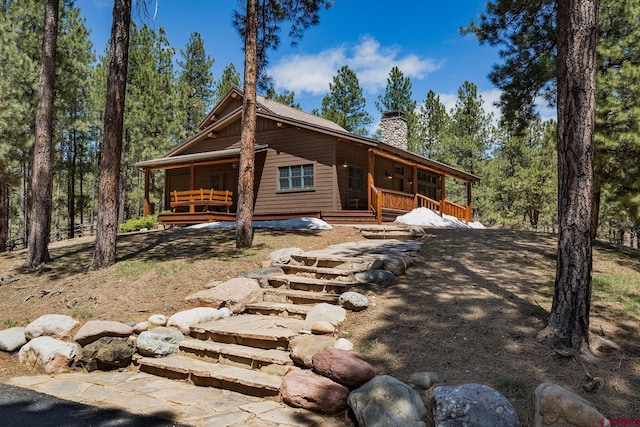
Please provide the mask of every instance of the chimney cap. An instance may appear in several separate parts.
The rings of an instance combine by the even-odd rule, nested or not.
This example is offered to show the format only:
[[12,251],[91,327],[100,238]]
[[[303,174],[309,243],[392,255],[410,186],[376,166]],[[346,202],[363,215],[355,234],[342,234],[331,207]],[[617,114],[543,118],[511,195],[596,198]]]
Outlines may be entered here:
[[404,119],[406,118],[406,114],[403,111],[399,110],[393,110],[391,111],[387,111],[382,114],[382,118],[384,119],[389,118],[393,118],[398,117]]

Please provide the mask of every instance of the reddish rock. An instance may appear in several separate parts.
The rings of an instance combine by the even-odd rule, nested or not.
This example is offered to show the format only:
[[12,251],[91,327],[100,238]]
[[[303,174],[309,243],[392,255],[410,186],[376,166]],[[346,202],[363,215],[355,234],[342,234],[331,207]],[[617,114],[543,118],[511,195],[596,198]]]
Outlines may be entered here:
[[339,383],[352,388],[357,388],[369,381],[375,376],[375,369],[367,362],[357,355],[351,352],[334,348],[328,348],[315,354],[312,358],[313,367],[314,371]]
[[349,394],[349,389],[325,377],[316,374],[309,370],[292,370],[284,377],[283,384],[281,388],[281,394],[283,401],[291,406],[302,408],[316,412],[328,414],[334,414],[344,410],[346,407],[346,401]]

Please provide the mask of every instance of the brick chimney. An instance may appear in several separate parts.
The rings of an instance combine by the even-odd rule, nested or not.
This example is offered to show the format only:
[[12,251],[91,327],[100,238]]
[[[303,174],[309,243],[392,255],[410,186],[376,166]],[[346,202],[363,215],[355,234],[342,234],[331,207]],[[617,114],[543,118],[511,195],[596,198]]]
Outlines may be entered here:
[[407,121],[405,115],[402,111],[390,111],[383,113],[380,125],[380,129],[381,141],[386,144],[407,151],[407,146],[408,132]]

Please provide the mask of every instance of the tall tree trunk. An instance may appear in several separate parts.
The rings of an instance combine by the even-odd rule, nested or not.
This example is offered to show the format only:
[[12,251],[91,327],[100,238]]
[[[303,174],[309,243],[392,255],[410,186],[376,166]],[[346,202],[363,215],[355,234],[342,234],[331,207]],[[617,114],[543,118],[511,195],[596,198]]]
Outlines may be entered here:
[[602,192],[602,184],[598,181],[600,181],[594,174],[594,189],[592,199],[591,225],[591,238],[594,239],[597,237],[597,232],[599,224],[599,215],[600,207]]
[[243,103],[240,158],[239,169],[236,244],[237,248],[246,248],[251,247],[253,238],[253,229],[252,225],[254,204],[255,140],[256,128],[256,100],[257,70],[258,9],[257,0],[247,0],[246,13],[245,40],[244,98]]
[[589,321],[591,290],[592,252],[591,224],[592,218],[593,170],[595,111],[596,44],[598,27],[596,0],[564,0],[558,2],[557,34],[558,38],[558,178],[559,182],[558,203],[559,235],[554,297],[549,322],[543,334],[548,337],[553,345],[568,348],[575,352],[589,353]]
[[77,154],[77,137],[75,129],[73,129],[71,137],[71,144],[70,163],[68,173],[67,209],[67,213],[69,228],[67,237],[71,239],[75,237],[75,186],[76,176]]
[[18,220],[18,227],[16,240],[22,242],[26,246],[26,213],[27,205],[26,201],[27,185],[27,161],[21,162],[20,169],[20,190],[19,197]]
[[8,249],[7,244],[10,237],[10,224],[9,220],[10,216],[10,196],[11,192],[7,177],[3,175],[0,180],[1,184],[0,185],[0,253]]
[[58,21],[59,0],[46,0],[44,12],[44,31],[39,79],[38,96],[38,102],[35,127],[35,143],[33,153],[31,181],[29,192],[29,227],[28,250],[24,267],[31,268],[50,261],[48,249],[51,220],[52,194],[52,149],[53,127],[53,107]]
[[132,0],[115,0],[114,2],[108,77],[106,103],[104,123],[104,139],[101,154],[100,177],[98,193],[98,210],[95,249],[90,269],[95,270],[107,267],[115,263],[116,253],[116,240],[118,228],[118,196],[123,130],[129,41],[129,33]]

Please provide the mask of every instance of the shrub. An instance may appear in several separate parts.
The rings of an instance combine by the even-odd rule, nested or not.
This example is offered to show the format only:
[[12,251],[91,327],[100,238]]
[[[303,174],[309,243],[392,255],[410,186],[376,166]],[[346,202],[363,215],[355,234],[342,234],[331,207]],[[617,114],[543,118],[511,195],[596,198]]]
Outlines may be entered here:
[[132,218],[128,220],[124,223],[120,225],[121,232],[127,232],[138,231],[147,228],[151,228],[156,226],[158,218],[156,214],[138,218]]

